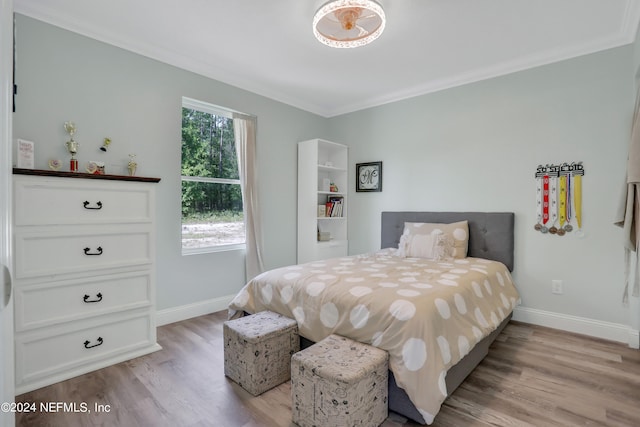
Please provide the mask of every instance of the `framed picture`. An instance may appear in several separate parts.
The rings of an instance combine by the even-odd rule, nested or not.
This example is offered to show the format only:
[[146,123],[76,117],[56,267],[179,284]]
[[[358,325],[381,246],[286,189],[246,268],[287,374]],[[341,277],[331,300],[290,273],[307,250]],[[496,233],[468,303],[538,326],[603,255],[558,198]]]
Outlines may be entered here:
[[382,192],[382,161],[376,162],[360,163],[356,164],[356,192]]
[[20,139],[17,139],[18,148],[17,161],[17,167],[20,168],[30,169],[34,169],[34,142]]

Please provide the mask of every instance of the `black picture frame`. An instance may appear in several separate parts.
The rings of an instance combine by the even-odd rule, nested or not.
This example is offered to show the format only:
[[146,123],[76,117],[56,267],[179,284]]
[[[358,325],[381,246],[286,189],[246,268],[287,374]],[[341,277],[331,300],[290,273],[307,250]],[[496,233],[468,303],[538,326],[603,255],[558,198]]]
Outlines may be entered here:
[[382,161],[374,162],[360,163],[356,164],[356,192],[382,192]]

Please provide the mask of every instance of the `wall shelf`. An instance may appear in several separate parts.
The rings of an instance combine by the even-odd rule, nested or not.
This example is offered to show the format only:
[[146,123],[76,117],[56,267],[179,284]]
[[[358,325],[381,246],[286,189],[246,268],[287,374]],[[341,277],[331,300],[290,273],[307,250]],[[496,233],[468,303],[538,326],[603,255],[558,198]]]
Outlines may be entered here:
[[136,176],[102,174],[93,174],[81,172],[75,172],[59,171],[35,169],[13,168],[13,174],[20,175],[46,176],[53,177],[78,178],[87,179],[110,180],[126,181],[145,182],[158,182],[162,179],[160,178]]
[[[315,139],[298,143],[298,229],[297,262],[301,263],[334,257],[346,256],[348,252],[347,227],[348,185],[348,147],[344,145],[319,139]],[[339,216],[318,216],[319,208],[328,204],[333,198],[337,208],[333,209]],[[318,241],[318,231],[330,233],[330,241]],[[336,185],[339,191],[330,191],[329,183]]]

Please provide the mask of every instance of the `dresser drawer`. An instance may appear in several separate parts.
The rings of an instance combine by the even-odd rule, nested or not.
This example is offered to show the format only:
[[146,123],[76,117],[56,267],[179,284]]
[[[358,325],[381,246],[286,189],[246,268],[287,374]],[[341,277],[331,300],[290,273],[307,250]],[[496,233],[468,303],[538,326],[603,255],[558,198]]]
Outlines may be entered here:
[[79,369],[84,365],[93,363],[102,359],[114,358],[121,354],[141,348],[155,345],[155,330],[149,313],[140,313],[127,317],[123,316],[103,324],[90,326],[80,329],[65,331],[61,328],[49,328],[52,334],[16,334],[16,384],[19,386],[26,383],[36,382],[44,378],[58,374],[71,369]]
[[146,271],[116,275],[92,277],[79,280],[73,280],[62,282],[50,282],[45,285],[27,286],[18,286],[15,290],[14,311],[17,331],[21,331],[114,312],[149,306],[153,305],[152,282],[151,272]]
[[67,178],[49,178],[15,175],[14,180],[14,217],[16,226],[35,225],[95,224],[131,222],[152,222],[155,205],[153,194],[149,187],[139,183],[129,183],[125,186],[115,181],[86,180]]
[[60,227],[56,231],[44,230],[40,232],[15,230],[15,275],[17,279],[75,273],[82,273],[114,268],[151,264],[154,258],[152,236],[148,227],[109,227],[104,226],[93,229],[73,229],[69,227]]

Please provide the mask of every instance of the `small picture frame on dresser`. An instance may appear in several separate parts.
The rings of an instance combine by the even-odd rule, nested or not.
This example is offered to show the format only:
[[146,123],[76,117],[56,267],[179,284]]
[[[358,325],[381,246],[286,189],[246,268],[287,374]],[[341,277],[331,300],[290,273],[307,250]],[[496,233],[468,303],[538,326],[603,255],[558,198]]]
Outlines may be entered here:
[[17,160],[16,167],[24,169],[34,169],[34,142],[21,139],[17,139]]
[[356,192],[382,192],[382,161],[361,163],[356,164]]

